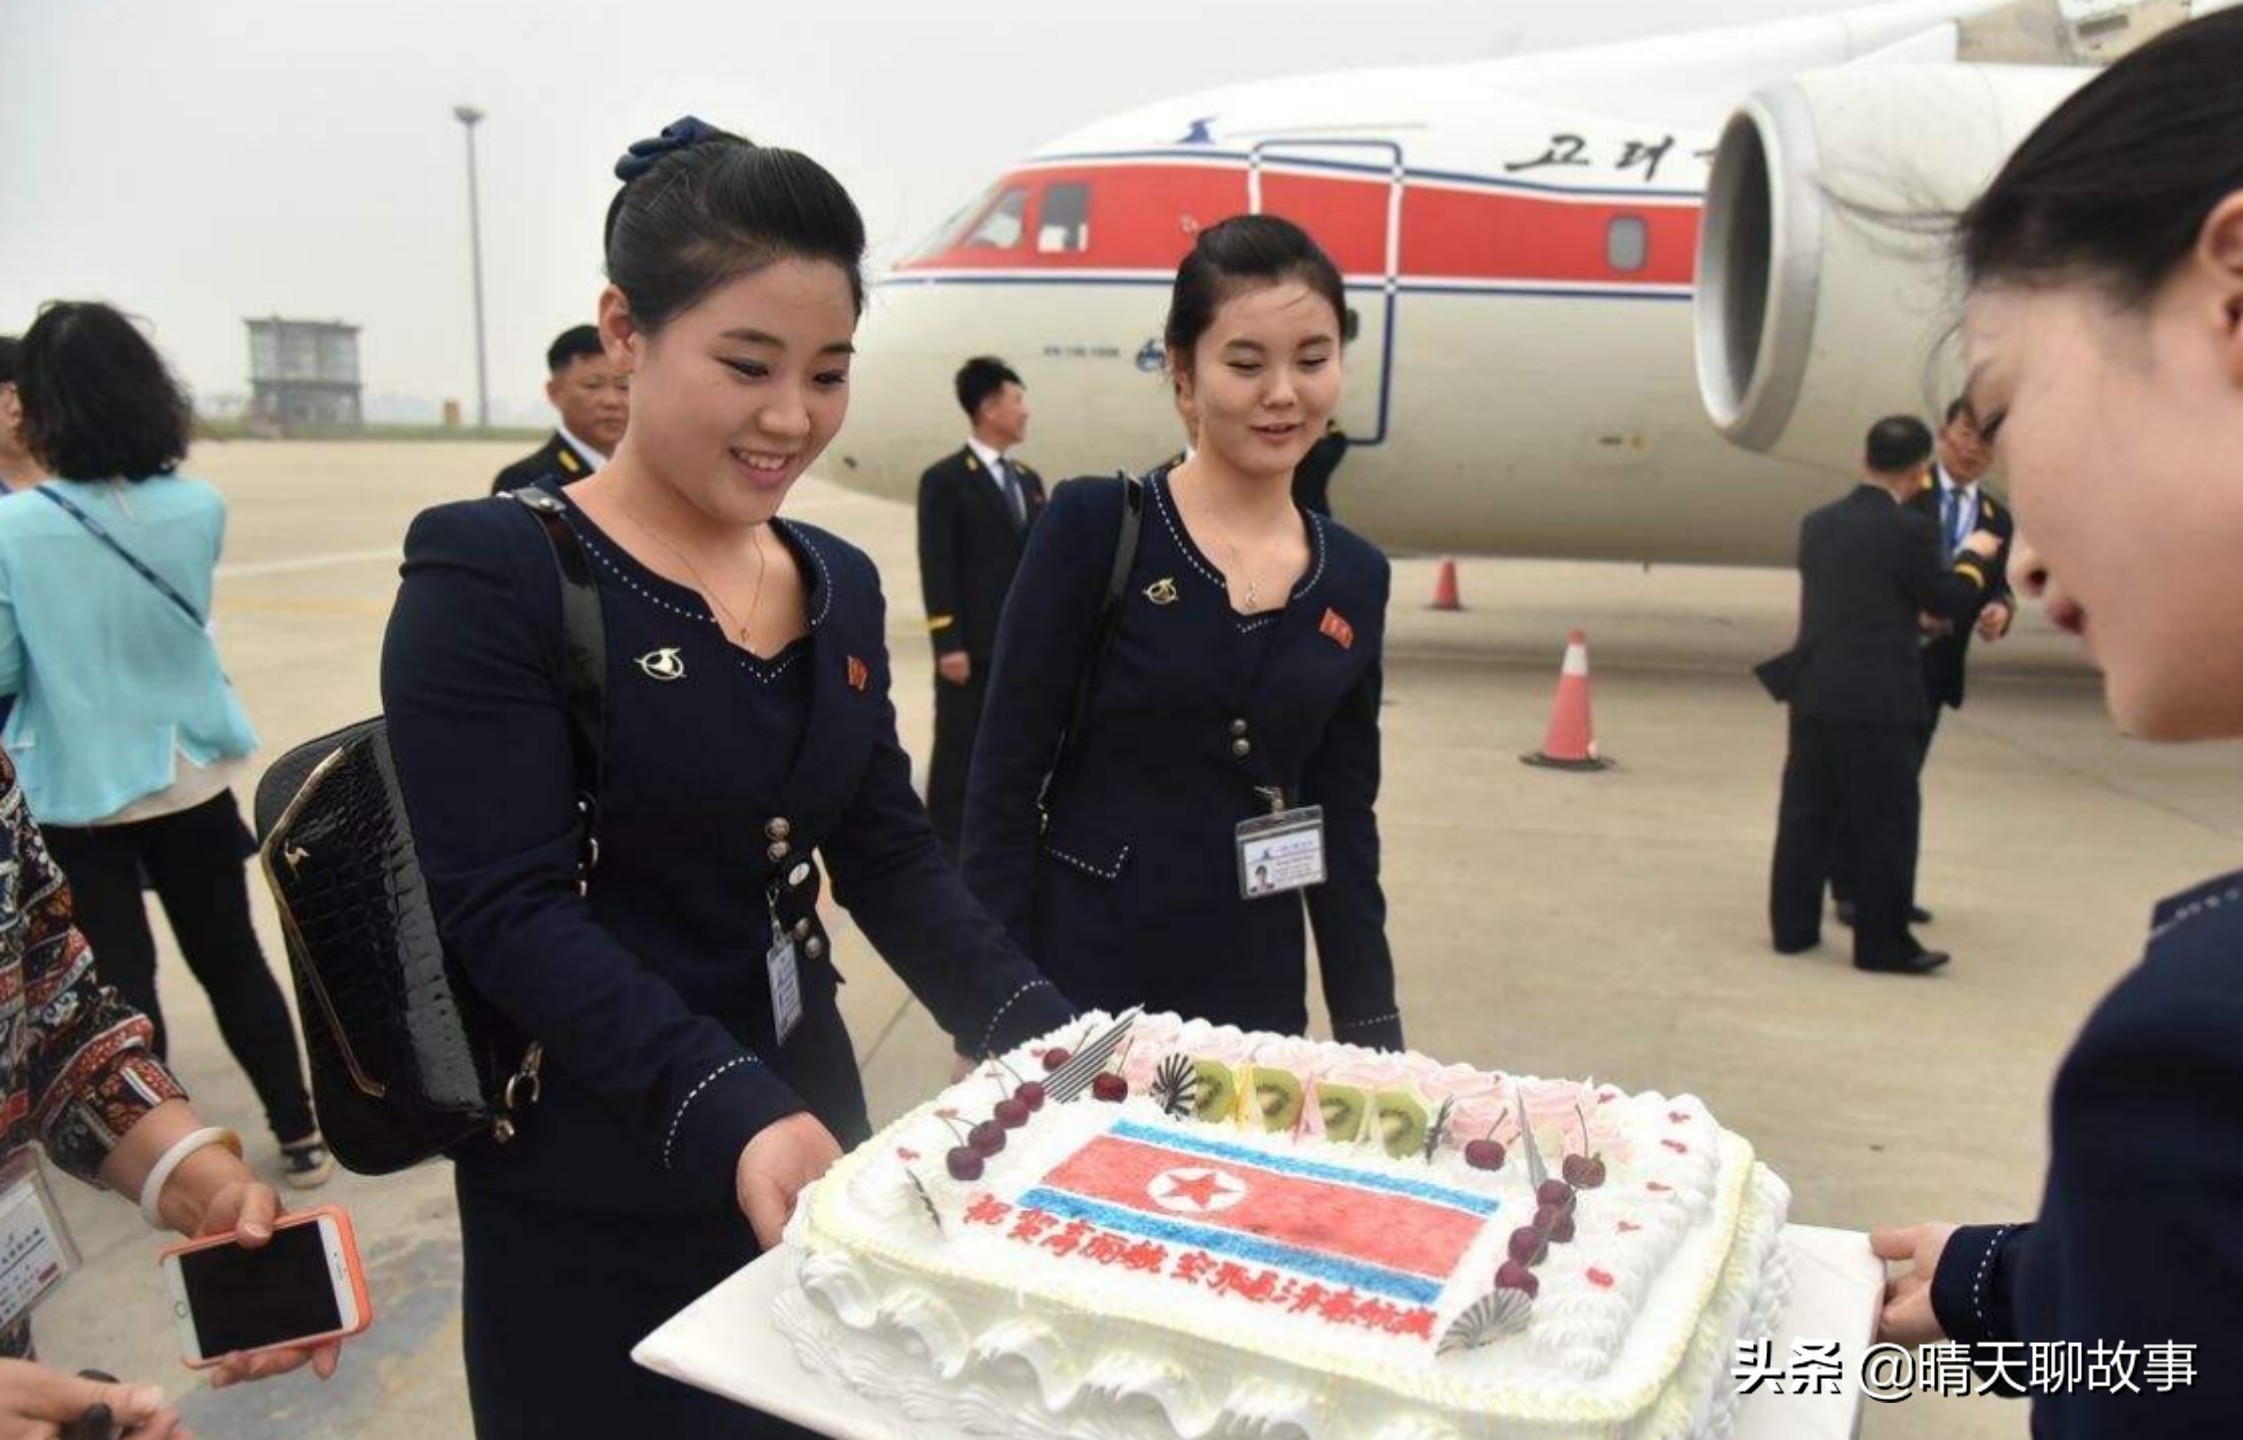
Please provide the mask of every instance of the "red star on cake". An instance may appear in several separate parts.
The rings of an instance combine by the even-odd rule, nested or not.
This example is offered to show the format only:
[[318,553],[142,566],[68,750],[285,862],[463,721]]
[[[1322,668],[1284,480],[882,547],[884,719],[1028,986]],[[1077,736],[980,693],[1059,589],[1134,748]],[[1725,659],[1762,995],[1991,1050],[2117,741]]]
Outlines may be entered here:
[[1147,1191],[1162,1208],[1186,1213],[1205,1213],[1229,1208],[1245,1198],[1247,1187],[1243,1180],[1223,1170],[1193,1167],[1165,1171],[1153,1178]]

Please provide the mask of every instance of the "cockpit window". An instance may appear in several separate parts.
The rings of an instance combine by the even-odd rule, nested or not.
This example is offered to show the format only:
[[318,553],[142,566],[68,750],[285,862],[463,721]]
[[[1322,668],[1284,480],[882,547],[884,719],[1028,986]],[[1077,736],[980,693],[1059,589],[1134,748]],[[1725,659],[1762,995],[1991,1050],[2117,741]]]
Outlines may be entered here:
[[1008,250],[1016,247],[1023,238],[1028,192],[1027,188],[1007,188],[981,217],[964,239],[962,248]]
[[1037,228],[1037,252],[1045,254],[1079,253],[1088,250],[1090,237],[1089,220],[1090,186],[1083,183],[1060,183],[1049,186],[1044,192]]

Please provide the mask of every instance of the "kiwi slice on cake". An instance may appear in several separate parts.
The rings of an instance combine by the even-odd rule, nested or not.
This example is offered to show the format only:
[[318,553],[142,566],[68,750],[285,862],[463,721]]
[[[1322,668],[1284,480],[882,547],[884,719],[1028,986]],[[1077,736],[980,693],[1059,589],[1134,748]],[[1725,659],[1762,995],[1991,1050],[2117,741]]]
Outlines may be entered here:
[[1280,1133],[1291,1132],[1300,1122],[1305,1102],[1304,1088],[1298,1077],[1282,1069],[1258,1066],[1253,1071],[1253,1113],[1258,1114],[1262,1128],[1267,1131]]
[[1355,1141],[1365,1133],[1371,1096],[1363,1088],[1329,1082],[1318,1082],[1317,1099],[1326,1139],[1342,1143]]
[[1239,1077],[1231,1067],[1221,1062],[1196,1058],[1192,1063],[1197,1082],[1194,1094],[1194,1117],[1207,1123],[1223,1123],[1231,1121],[1238,1111],[1240,1094]]
[[1382,1090],[1375,1094],[1379,1135],[1387,1154],[1396,1159],[1408,1158],[1422,1152],[1431,1120],[1423,1101],[1410,1091]]

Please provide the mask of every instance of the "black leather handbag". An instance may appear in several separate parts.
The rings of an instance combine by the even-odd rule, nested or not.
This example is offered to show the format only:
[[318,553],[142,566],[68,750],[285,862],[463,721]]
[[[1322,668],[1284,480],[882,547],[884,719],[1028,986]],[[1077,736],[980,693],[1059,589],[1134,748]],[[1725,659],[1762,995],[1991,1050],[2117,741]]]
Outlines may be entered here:
[[[382,717],[374,717],[290,750],[265,772],[254,797],[261,863],[278,905],[305,1037],[314,1100],[326,1143],[341,1165],[360,1174],[392,1174],[486,1133],[501,1144],[513,1138],[521,1109],[537,1100],[542,1051],[515,1032],[477,996],[455,959],[446,953],[420,868]],[[584,834],[581,884],[597,859],[597,804],[605,699],[606,645],[597,584],[581,544],[554,496],[534,488],[512,494],[537,517],[556,557],[563,603],[563,684]]]

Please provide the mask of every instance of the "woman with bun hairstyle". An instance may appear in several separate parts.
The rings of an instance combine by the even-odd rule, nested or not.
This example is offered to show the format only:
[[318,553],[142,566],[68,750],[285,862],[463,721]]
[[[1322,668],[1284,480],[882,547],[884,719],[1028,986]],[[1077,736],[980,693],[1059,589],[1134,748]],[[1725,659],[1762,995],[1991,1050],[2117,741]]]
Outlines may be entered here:
[[1110,631],[1105,606],[1131,490],[1122,479],[1082,479],[1059,489],[1031,538],[1001,624],[988,705],[973,760],[963,860],[970,885],[1049,976],[1079,1004],[1115,1009],[1136,1003],[1251,1029],[1304,1032],[1307,932],[1313,926],[1335,1038],[1396,1049],[1403,1044],[1379,873],[1380,692],[1389,563],[1371,544],[1293,502],[1292,473],[1340,405],[1346,302],[1339,272],[1302,229],[1278,217],[1245,216],[1203,230],[1177,272],[1164,338],[1179,405],[1197,426],[1193,453],[1144,478],[1137,542]]
[[[870,1130],[851,1042],[835,1001],[842,975],[815,906],[825,869],[854,921],[945,1027],[983,1054],[1063,1024],[1074,1012],[975,904],[935,840],[897,740],[879,575],[862,551],[777,512],[842,424],[862,297],[863,222],[845,190],[813,160],[685,120],[630,148],[606,225],[607,286],[597,308],[607,352],[632,378],[634,421],[609,464],[571,487],[441,506],[415,520],[383,656],[383,692],[399,777],[442,934],[478,992],[543,1054],[540,1095],[509,1144],[478,1140],[454,1157],[463,1243],[465,1355],[478,1436],[486,1440],[595,1436],[765,1436],[794,1429],[631,1365],[630,1347],[777,1239],[800,1191]],[[534,504],[572,529],[596,576],[608,651],[594,862],[579,886],[584,840],[566,714],[564,630],[555,559]]]
[[[2126,734],[2171,742],[2243,737],[2243,163],[2243,9],[2194,20],[2152,41],[2079,89],[2025,141],[1961,221],[1970,401],[2010,485],[2020,540],[2009,570],[2103,670],[2108,708]],[[2050,1119],[2051,1161],[2037,1220],[1993,1226],[1920,1225],[1874,1233],[1876,1253],[1904,1266],[1889,1284],[1880,1338],[1904,1346],[1946,1340],[1970,1344],[1995,1385],[2032,1394],[2032,1433],[2041,1440],[2230,1437],[2243,1420],[2243,1014],[2243,872],[2206,881],[2155,906],[2142,959],[2095,1008],[2056,1075]]]

